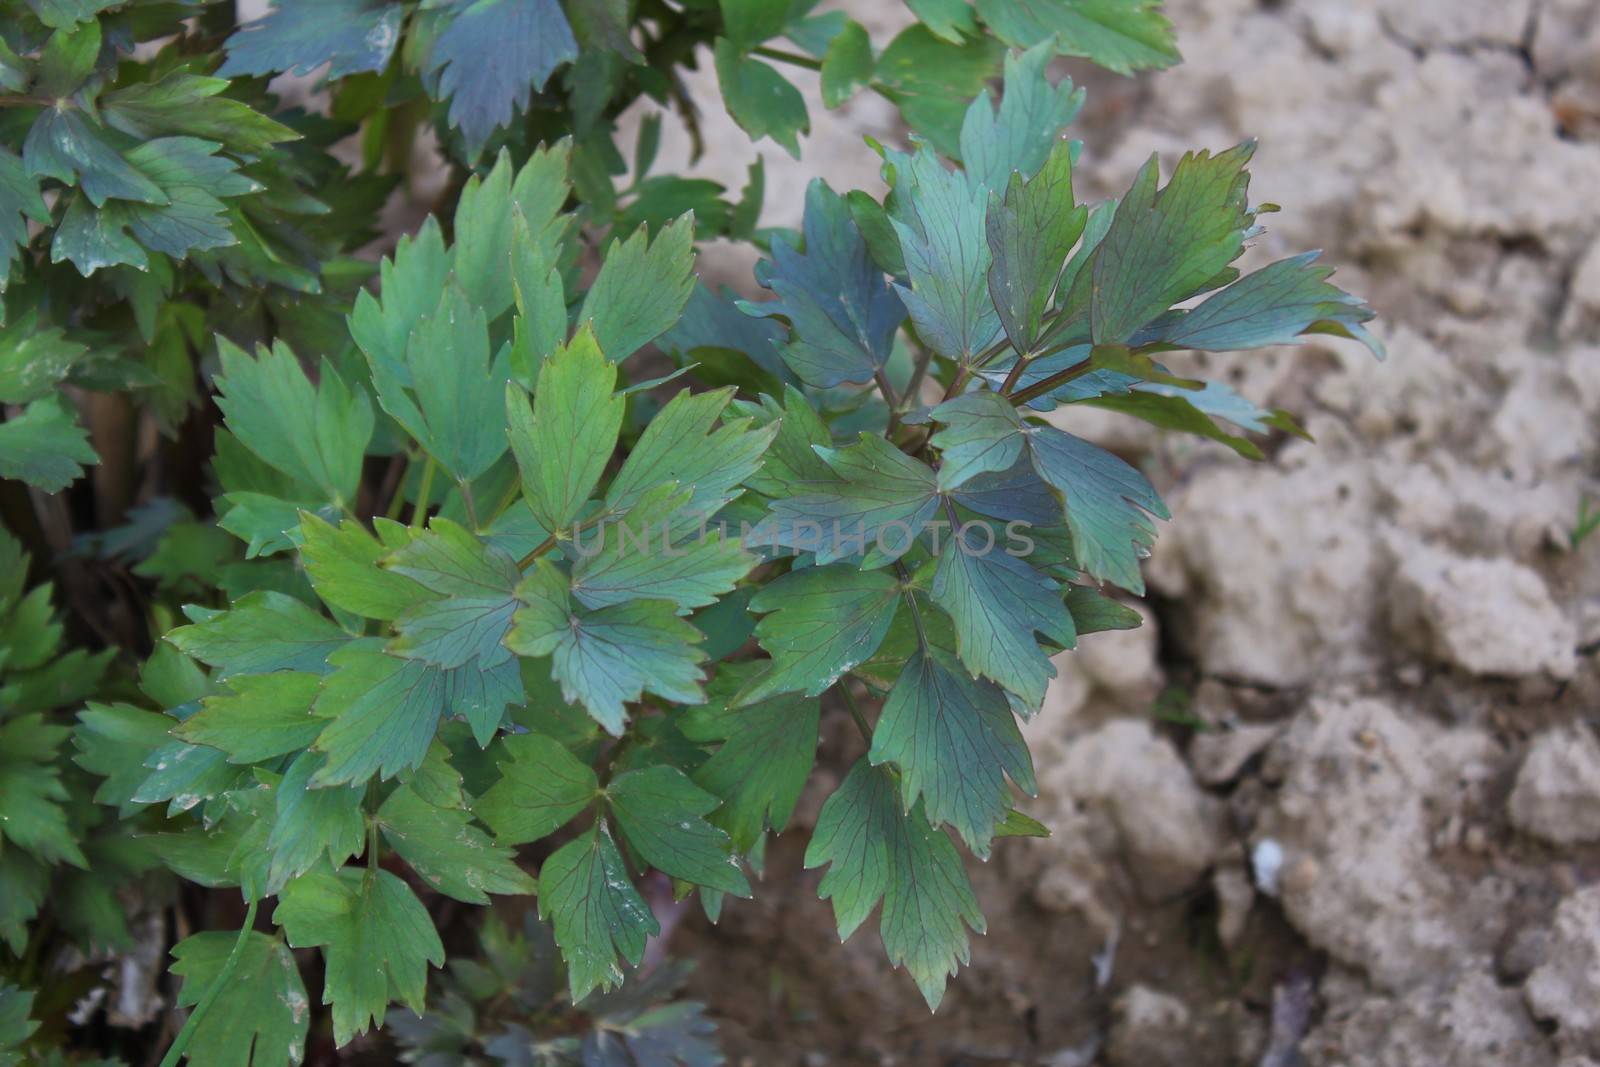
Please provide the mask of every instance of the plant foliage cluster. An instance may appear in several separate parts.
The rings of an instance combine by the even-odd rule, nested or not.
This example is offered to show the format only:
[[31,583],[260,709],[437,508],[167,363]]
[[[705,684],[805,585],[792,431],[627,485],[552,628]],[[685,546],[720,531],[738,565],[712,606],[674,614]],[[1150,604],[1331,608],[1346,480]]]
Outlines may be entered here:
[[[1105,408],[1261,457],[1262,435],[1300,432],[1290,418],[1164,365],[1165,352],[1235,352],[1325,332],[1367,341],[1368,307],[1334,287],[1313,253],[1243,273],[1234,265],[1260,227],[1246,196],[1252,144],[1143,167],[1120,199],[1080,203],[1072,179],[1081,144],[1064,137],[1084,94],[1052,73],[1055,57],[1079,57],[1124,74],[1178,59],[1157,0],[907,0],[915,21],[888,42],[806,0],[284,0],[253,21],[205,0],[0,1],[0,506],[10,528],[0,552],[0,1055],[59,1064],[168,1046],[166,1063],[278,1065],[329,1054],[383,1025],[406,1063],[721,1063],[701,1006],[671,999],[683,973],[666,963],[638,972],[665,912],[691,896],[711,919],[752,891],[770,837],[789,826],[833,715],[860,731],[804,851],[846,939],[875,913],[884,952],[935,1007],[984,923],[965,868],[1004,837],[1048,832],[1013,805],[1035,782],[1019,721],[1037,714],[1062,652],[1094,632],[1138,624],[1114,590],[1142,593],[1140,566],[1168,512],[1144,473],[1070,431],[1074,407]],[[878,146],[888,197],[811,183],[800,232],[760,227],[761,164],[738,195],[705,180],[652,173],[661,119],[647,116],[625,161],[615,131],[625,108],[674,109],[697,132],[683,72],[710,62],[732,118],[795,155],[814,115],[779,68],[817,71],[826,107],[867,91],[892,101],[912,132],[908,147]],[[151,938],[171,954],[164,1025],[109,1019],[105,962]],[[450,174],[436,211],[373,265],[383,206],[405,182],[428,134]],[[757,245],[759,301],[698,284],[695,243],[716,236]]]

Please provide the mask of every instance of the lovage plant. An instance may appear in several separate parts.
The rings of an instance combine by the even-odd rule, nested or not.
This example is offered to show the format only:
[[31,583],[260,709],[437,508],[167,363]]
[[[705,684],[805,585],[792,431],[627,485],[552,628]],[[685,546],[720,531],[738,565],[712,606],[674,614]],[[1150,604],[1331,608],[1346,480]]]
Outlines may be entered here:
[[[1072,55],[1124,72],[1174,61],[1170,30],[1153,0],[912,1],[916,22],[880,49],[856,21],[791,0],[338,0],[286,0],[245,26],[227,4],[31,0],[0,5],[0,232],[11,258],[0,347],[0,465],[10,517],[46,548],[89,520],[60,565],[83,589],[114,578],[127,590],[114,620],[78,596],[76,634],[110,648],[57,669],[46,595],[0,588],[8,687],[0,690],[0,735],[23,739],[0,757],[0,876],[27,890],[0,903],[7,980],[28,985],[130,942],[116,922],[83,923],[83,945],[57,946],[37,916],[56,868],[123,883],[128,907],[181,914],[171,973],[166,1062],[281,1064],[358,1041],[389,1017],[403,1056],[426,1063],[719,1063],[698,1005],[651,1006],[678,972],[640,967],[674,897],[694,896],[712,920],[751,884],[811,779],[825,715],[853,720],[862,753],[824,802],[805,854],[846,938],[877,912],[882,947],[935,1008],[984,921],[964,867],[1004,837],[1048,832],[1014,805],[1035,783],[1019,720],[1038,714],[1062,653],[1093,632],[1138,624],[1115,590],[1135,593],[1165,505],[1138,468],[1072,432],[1074,408],[1101,407],[1262,457],[1251,435],[1300,432],[1290,418],[1162,363],[1174,351],[1232,352],[1329,333],[1364,340],[1371,313],[1307,254],[1243,273],[1234,265],[1260,227],[1246,197],[1252,144],[1143,167],[1120,200],[1081,204],[1072,181],[1081,143],[1063,138],[1084,98],[1051,64]],[[709,59],[734,120],[795,153],[811,119],[773,63],[818,70],[828,107],[866,90],[893,101],[913,132],[905,147],[878,146],[888,198],[811,183],[800,232],[760,228],[761,169],[736,201],[707,181],[651,174],[659,120],[643,121],[630,176],[612,135],[618,115],[641,99],[692,111],[679,68]],[[428,128],[450,173],[439,208],[371,271],[356,255]],[[0,1042],[136,1048],[140,1037],[93,1037],[94,1002],[52,1010],[10,984],[0,991]],[[748,301],[695,282],[697,239],[751,240],[764,252]],[[271,76],[319,72],[305,107],[286,107]],[[530,897],[522,929],[468,908]],[[73,711],[77,768],[60,754]],[[94,484],[63,490],[97,456]]]

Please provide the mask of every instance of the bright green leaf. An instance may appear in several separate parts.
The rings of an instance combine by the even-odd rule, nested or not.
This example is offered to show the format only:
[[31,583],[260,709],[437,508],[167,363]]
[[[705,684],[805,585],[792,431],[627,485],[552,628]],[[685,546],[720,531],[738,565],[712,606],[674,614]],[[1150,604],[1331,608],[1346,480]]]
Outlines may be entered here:
[[295,948],[322,946],[326,967],[322,1003],[332,1005],[335,1042],[341,1047],[382,1019],[391,1000],[399,1000],[419,1015],[423,1010],[428,965],[442,966],[445,953],[426,909],[400,878],[386,871],[348,868],[338,871],[318,867],[285,885],[273,916]]

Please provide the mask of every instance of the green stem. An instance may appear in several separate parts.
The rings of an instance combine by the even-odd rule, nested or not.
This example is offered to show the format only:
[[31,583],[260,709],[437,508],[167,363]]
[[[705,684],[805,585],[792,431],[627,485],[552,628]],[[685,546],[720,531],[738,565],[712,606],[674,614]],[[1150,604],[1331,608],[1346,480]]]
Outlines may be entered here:
[[1016,362],[1010,370],[999,391],[1001,395],[1009,395],[1017,384],[1026,367],[1031,361],[1027,355],[1019,355]]
[[160,1067],[176,1067],[181,1061],[185,1050],[206,1014],[228,983],[237,967],[254,924],[259,901],[253,899],[248,905],[244,922],[234,945],[222,967],[193,1010],[160,1063]]
[[979,368],[983,367],[1003,353],[1010,345],[1009,337],[1003,336],[996,342],[981,353],[972,361],[972,366]]
[[396,456],[397,461],[401,464],[398,476],[396,480],[392,496],[385,511],[385,517],[392,521],[397,521],[405,502],[404,485],[406,469],[409,465],[409,459],[403,456]]
[[883,371],[879,369],[874,372],[874,380],[889,409],[889,421],[886,434],[892,436],[897,426],[899,417],[896,398],[891,385]]
[[894,566],[901,583],[901,590],[909,609],[917,635],[920,649],[924,652],[928,651],[929,645],[919,607],[910,584],[911,578],[910,573],[902,561],[896,559]]
[[902,400],[909,404],[914,404],[919,393],[920,388],[933,357],[932,349],[922,348],[914,364],[912,373]]
[[1068,382],[1084,375],[1094,369],[1094,362],[1087,359],[1066,370],[1045,378],[1024,389],[1010,395],[1009,399],[1014,406],[1021,406],[1038,397],[1047,393]]
[[821,61],[799,53],[765,47],[755,47],[751,54],[764,58],[816,71],[823,69]]
[[558,541],[556,536],[553,532],[541,543],[519,560],[517,564],[519,571],[525,571],[533,562],[553,549]]
[[[813,71],[821,71],[823,65],[821,61],[799,53],[762,46],[751,50],[752,55],[777,62],[781,62]],[[898,93],[892,88],[877,80],[872,80],[867,84],[867,88],[898,106],[900,98]]]
[[461,494],[466,515],[470,528],[475,531],[480,530],[474,499],[469,482],[463,479],[458,481],[458,488]]
[[[517,562],[519,570],[525,570],[537,559],[555,548],[559,539],[557,533],[553,533]],[[602,523],[614,513],[608,509],[574,525],[568,533],[568,539],[575,541],[582,532],[598,524]]]
[[513,481],[489,515],[488,521],[491,525],[510,508],[517,499],[522,489],[520,479]]
[[848,686],[848,677],[839,684],[838,689],[859,731],[870,751],[873,739],[872,729],[854,697],[850,692]]
[[437,468],[437,464],[431,454],[427,459],[421,479],[417,501],[412,514],[411,527],[416,528],[421,528],[428,511],[433,483]]

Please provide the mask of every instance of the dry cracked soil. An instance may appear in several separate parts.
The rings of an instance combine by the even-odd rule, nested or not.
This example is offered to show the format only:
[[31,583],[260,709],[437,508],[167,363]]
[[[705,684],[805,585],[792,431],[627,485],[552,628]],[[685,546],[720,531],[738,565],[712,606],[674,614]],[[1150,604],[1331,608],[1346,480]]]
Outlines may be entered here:
[[[729,907],[716,928],[692,917],[677,929],[671,951],[717,960],[695,982],[721,1018],[733,1063],[1177,1067],[1579,1067],[1600,1062],[1600,541],[1571,544],[1581,502],[1600,493],[1600,3],[1576,0],[1171,0],[1187,62],[1171,72],[1125,81],[1066,66],[1090,86],[1080,195],[1115,195],[1147,156],[1260,138],[1252,196],[1284,205],[1251,254],[1257,262],[1322,247],[1345,286],[1373,302],[1391,359],[1377,366],[1359,346],[1313,344],[1198,363],[1251,397],[1296,412],[1316,441],[1276,441],[1262,464],[1092,413],[1064,418],[1149,470],[1175,512],[1149,564],[1143,631],[1094,637],[1064,657],[1045,712],[1031,726],[1042,794],[1025,808],[1053,828],[1052,839],[1009,841],[974,875],[990,928],[932,1020],[908,979],[889,971],[870,928],[841,946],[800,857],[826,781],[774,848],[759,899]],[[767,222],[796,223],[802,184],[819,172],[837,187],[877,187],[875,160],[860,136],[899,137],[890,112],[866,98],[841,113],[812,108],[814,130],[798,165],[772,152]],[[749,266],[711,251],[702,268],[748,291]],[[843,729],[827,738],[824,763],[843,768],[858,743]],[[738,185],[746,160],[717,152],[701,169]],[[856,16],[892,28],[898,4],[856,2]],[[720,115],[706,116],[714,149]]]

